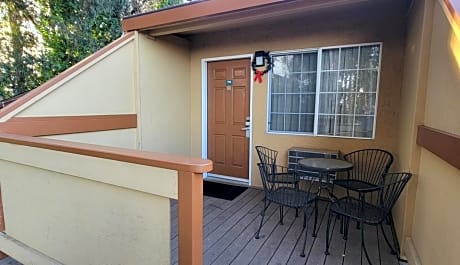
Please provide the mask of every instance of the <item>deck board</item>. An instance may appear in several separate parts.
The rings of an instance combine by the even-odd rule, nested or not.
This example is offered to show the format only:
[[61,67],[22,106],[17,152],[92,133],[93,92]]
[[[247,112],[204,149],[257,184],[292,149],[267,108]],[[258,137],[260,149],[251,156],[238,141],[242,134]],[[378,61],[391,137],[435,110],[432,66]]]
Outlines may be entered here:
[[[280,243],[279,247],[274,252],[269,264],[273,265],[278,264],[286,264],[291,256],[292,255],[299,255],[299,253],[293,253],[294,249],[300,240],[303,240],[303,234],[304,236],[303,227],[303,218],[300,214],[300,217],[295,219],[292,223],[291,227],[284,237]],[[310,222],[312,221],[309,219],[307,220]]]
[[[346,244],[345,254],[344,265],[350,265],[359,264],[361,259],[360,236],[360,232],[356,227],[356,222],[352,221],[350,221],[348,237]],[[363,263],[365,259],[363,255]],[[366,232],[365,235],[367,234]]]
[[254,254],[258,252],[267,238],[269,238],[271,234],[275,229],[278,225],[279,221],[279,216],[278,211],[274,211],[270,216],[266,216],[268,221],[264,223],[260,232],[260,239],[255,239],[254,237],[255,231],[256,233],[257,225],[255,230],[251,231],[248,231],[251,235],[250,241],[248,243],[239,253],[234,253],[237,255],[230,264],[248,264],[253,260]]
[[[208,245],[205,241],[204,264],[211,264],[224,252],[251,223],[257,222],[260,211],[260,208],[263,203],[264,202],[260,201],[245,213],[243,213],[243,218],[241,218],[239,222],[235,223],[232,228],[226,231],[224,235],[220,236],[217,240],[215,238],[212,245],[209,245],[211,239],[206,238]],[[214,238],[216,235],[213,235]]]
[[[303,215],[295,216],[295,210],[286,208],[283,225],[279,225],[279,209],[277,205],[272,204],[267,210],[263,226],[261,230],[259,239],[253,238],[259,225],[263,206],[263,191],[255,189],[249,189],[232,201],[228,201],[209,197],[204,197],[204,264],[273,264],[334,265],[360,264],[360,230],[356,229],[356,223],[351,221],[347,241],[343,240],[340,230],[340,220],[334,217],[331,221],[331,243],[329,256],[324,256],[326,229],[328,217],[327,205],[326,201],[320,201],[318,218],[317,237],[312,237],[313,222],[314,220],[312,210],[308,214],[308,232],[306,250],[306,257],[299,257],[304,238],[303,221]],[[377,237],[374,226],[365,226],[365,233],[366,243],[372,260],[378,265]],[[380,231],[379,238],[382,261],[382,265],[399,265],[396,257],[390,254],[390,251]],[[171,250],[171,264],[177,264],[177,247]],[[389,232],[389,226],[384,229]],[[171,240],[177,240],[177,236]]]
[[[213,219],[221,213],[226,207],[226,203],[228,203],[227,201],[223,202],[219,202],[218,199],[210,197],[206,197],[203,204],[204,209],[203,213],[204,217],[204,221],[208,221]],[[172,239],[176,238],[178,234],[177,205],[177,201],[175,200],[171,200],[171,209],[175,209],[175,213],[171,212],[171,228],[170,226],[171,234],[171,239]],[[221,206],[217,205],[221,203]]]
[[[329,250],[330,254],[325,257],[324,265],[329,265],[342,264],[344,260],[344,253],[345,243],[348,241],[343,240],[343,236],[340,232],[341,221],[334,216],[333,216],[331,221],[330,230],[331,228],[330,235],[330,245]],[[327,218],[324,225],[327,226]],[[324,238],[325,241],[325,237]]]
[[[235,253],[240,253],[254,237],[260,223],[260,215],[258,214],[254,221],[247,226],[232,242],[212,263],[216,265],[223,264],[231,264],[236,257]],[[269,217],[273,215],[277,209],[275,206],[270,206],[266,212],[266,217]],[[259,208],[259,214],[262,208],[262,204]],[[264,223],[266,223],[269,218],[265,218]]]
[[[232,201],[225,200],[204,196],[204,264],[213,264],[217,265],[228,264],[262,264],[281,265],[285,264],[322,265],[353,265],[360,264],[360,230],[356,229],[356,223],[351,221],[347,241],[343,240],[340,230],[340,220],[333,217],[331,225],[331,238],[330,255],[324,256],[326,229],[328,217],[327,202],[319,201],[318,227],[317,237],[312,237],[313,223],[314,219],[311,211],[307,214],[308,226],[306,257],[299,257],[304,238],[303,221],[303,213],[295,218],[295,210],[286,208],[283,225],[279,225],[279,207],[273,204],[268,207],[260,235],[260,239],[255,239],[254,235],[258,228],[263,207],[263,191],[255,189],[249,189]],[[177,201],[171,200],[171,264],[178,264],[177,249]],[[378,264],[377,237],[375,227],[365,225],[365,232],[366,244],[374,264]],[[381,232],[379,236],[380,251],[382,259],[382,265],[400,265],[395,256],[391,255]],[[0,264],[21,265],[10,258],[0,261]],[[390,235],[389,225],[384,225],[385,232]]]
[[261,197],[255,197],[242,207],[236,212],[231,216],[223,221],[225,222],[220,223],[216,229],[208,234],[204,239],[204,251],[210,250],[220,239],[228,237],[233,237],[232,233],[228,233],[233,229],[239,231],[238,226],[244,226],[247,222],[244,217],[250,214],[250,220],[254,220],[251,216],[257,215],[257,209],[256,207],[262,198]]
[[[327,213],[326,209],[327,204],[321,201],[320,201],[318,206],[320,210],[320,217],[321,217],[318,221],[317,236],[313,238],[310,232],[308,235],[307,248],[311,249],[307,252],[306,250],[306,256],[307,257],[303,258],[298,255],[292,255],[290,261],[287,263],[291,264],[291,262],[294,264],[306,264],[310,265],[310,264],[314,265],[323,264],[325,258],[324,254],[325,248],[325,237],[327,221]],[[300,251],[300,245],[296,251]]]
[[295,210],[291,209],[288,209],[285,214],[283,220],[283,225],[279,224],[279,217],[278,219],[278,223],[277,227],[264,242],[262,246],[253,258],[250,264],[268,264],[271,259],[273,255],[279,247],[282,241],[291,227],[294,222],[295,216]]

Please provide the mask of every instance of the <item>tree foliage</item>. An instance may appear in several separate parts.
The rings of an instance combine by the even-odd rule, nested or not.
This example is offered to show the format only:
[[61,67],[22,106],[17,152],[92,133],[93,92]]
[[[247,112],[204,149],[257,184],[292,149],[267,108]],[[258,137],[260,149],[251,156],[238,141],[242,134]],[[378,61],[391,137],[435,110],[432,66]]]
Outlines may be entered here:
[[7,1],[0,3],[0,96],[4,97],[8,97],[14,94],[23,92],[25,87],[36,87],[40,82],[37,62],[40,60],[40,54],[37,36],[30,29],[36,21],[37,13],[34,6],[22,0],[15,0],[13,1]]
[[0,96],[5,98],[31,90],[103,47],[121,35],[122,31],[120,24],[122,17],[182,3],[182,0],[43,0],[0,0]]
[[41,5],[44,11],[40,18],[40,24],[39,29],[46,47],[44,54],[42,63],[44,78],[48,79],[66,69],[112,41],[121,35],[120,20],[127,11],[128,4],[126,0],[107,1],[105,0],[70,0],[66,1],[56,0],[41,0]]

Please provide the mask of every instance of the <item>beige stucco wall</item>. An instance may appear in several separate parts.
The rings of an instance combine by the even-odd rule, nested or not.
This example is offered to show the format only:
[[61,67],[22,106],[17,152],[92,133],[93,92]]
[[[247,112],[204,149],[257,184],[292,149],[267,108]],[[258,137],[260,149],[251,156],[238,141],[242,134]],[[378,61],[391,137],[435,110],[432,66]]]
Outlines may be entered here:
[[[137,112],[135,81],[136,76],[135,67],[135,38],[131,37],[100,56],[85,66],[81,67],[77,64],[77,70],[18,108],[18,113],[13,112],[15,117],[40,117],[102,115],[131,114]],[[137,149],[137,129],[131,129],[106,131],[72,134],[51,136],[47,138],[112,146]]]
[[407,171],[413,173],[412,179],[407,186],[397,203],[394,209],[394,217],[402,253],[403,257],[405,254],[405,246],[406,242],[405,238],[411,236],[412,228],[413,214],[419,167],[421,149],[415,142],[418,125],[423,123],[424,113],[426,84],[427,76],[429,55],[431,40],[432,16],[432,7],[434,2],[431,0],[423,1],[414,1],[412,6],[408,14],[408,20],[404,63],[403,82],[403,86],[401,92],[401,105],[399,121],[399,146],[398,150],[399,158],[399,166],[398,171]]
[[[153,259],[158,264],[169,264],[169,244],[164,244],[170,240],[170,211],[169,198],[177,199],[177,175],[176,171],[110,160],[11,144],[1,143],[0,164],[1,169],[0,176],[5,224],[5,233],[14,239],[64,264],[152,264]],[[15,248],[25,248],[19,244]],[[18,260],[26,264],[26,260]]]
[[[277,51],[339,45],[383,41],[383,49],[382,67],[380,83],[377,127],[376,138],[372,140],[357,140],[327,137],[295,136],[270,134],[266,134],[267,106],[267,79],[265,75],[263,84],[254,84],[252,95],[253,100],[252,111],[253,128],[252,133],[253,145],[264,145],[279,150],[280,163],[286,163],[287,149],[293,146],[298,146],[315,148],[338,149],[345,153],[357,149],[371,147],[378,147],[386,149],[397,155],[397,124],[399,112],[399,97],[401,89],[404,22],[391,10],[377,5],[377,7],[359,11],[352,8],[335,12],[306,15],[300,18],[292,17],[282,21],[275,21],[263,26],[257,25],[230,30],[199,35],[192,38],[191,77],[191,120],[193,125],[191,130],[192,142],[192,155],[201,155],[201,109],[202,105],[201,82],[201,59],[206,58],[247,54],[251,54],[257,50]],[[261,186],[260,178],[256,165],[258,159],[255,151],[252,155],[252,185]]]
[[62,140],[82,143],[95,144],[109,146],[126,148],[135,149],[137,148],[137,136],[136,138],[137,129],[124,129],[120,130],[111,130],[107,131],[91,132],[71,134],[48,136],[43,138]]
[[32,104],[17,114],[17,117],[92,115],[104,114],[102,115],[135,113],[134,72],[134,37],[130,41],[112,51],[107,53],[92,63],[76,71],[76,73],[57,84],[37,97],[31,100]]
[[[458,264],[459,260],[458,256],[460,231],[458,225],[460,221],[460,213],[457,209],[456,204],[460,199],[460,171],[423,148],[421,154],[412,233],[413,242],[423,264],[442,264],[451,265]],[[438,1],[434,1],[433,29],[429,59],[429,68],[428,72],[424,124],[428,126],[459,135],[460,131],[460,120],[458,116],[460,109],[458,102],[460,98],[460,37],[458,27],[454,24],[450,24]]]
[[74,74],[55,85],[51,89],[31,100],[32,104],[26,106],[15,116],[22,117],[81,115],[104,115],[138,113],[138,129],[121,130],[54,136],[50,138],[113,146],[125,147],[157,152],[190,155],[190,129],[191,123],[189,118],[190,102],[190,55],[187,40],[173,37],[157,38],[153,39],[141,34],[135,33],[131,39],[108,52],[91,64],[80,69]]
[[137,46],[138,52],[138,84],[139,110],[140,148],[144,150],[168,153],[190,155],[190,129],[191,123],[189,114],[190,110],[190,56],[188,42],[183,39],[168,37],[151,39],[139,33]]

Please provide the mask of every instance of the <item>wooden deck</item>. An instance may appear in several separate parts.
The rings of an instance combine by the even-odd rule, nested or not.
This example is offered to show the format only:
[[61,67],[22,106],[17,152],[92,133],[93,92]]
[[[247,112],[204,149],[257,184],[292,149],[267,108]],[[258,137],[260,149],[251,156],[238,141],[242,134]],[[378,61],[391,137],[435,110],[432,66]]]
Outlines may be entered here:
[[[339,230],[339,221],[334,218],[333,229],[329,256],[324,256],[327,219],[326,202],[319,202],[319,229],[317,238],[311,237],[312,222],[313,218],[309,219],[309,232],[306,250],[306,258],[299,257],[303,240],[302,225],[303,217],[295,218],[295,210],[285,210],[284,225],[279,225],[279,213],[277,205],[271,205],[267,211],[267,215],[260,233],[260,239],[255,239],[254,235],[260,222],[260,215],[263,205],[263,191],[255,189],[249,189],[232,201],[225,200],[209,197],[204,197],[204,264],[214,264],[218,265],[227,264],[279,264],[336,265],[340,264],[349,265],[360,264],[360,231],[352,225],[349,230],[349,237],[348,241],[343,240]],[[379,235],[380,239],[377,243],[377,236],[375,227],[366,225],[365,236],[369,253],[374,264],[378,264],[378,244],[380,245],[382,260],[382,265],[398,265],[399,263],[396,257],[391,255],[381,233]],[[177,264],[177,205],[174,201],[171,206],[172,225],[171,223],[171,264]],[[367,261],[363,260],[363,264],[367,264]]]
[[[355,229],[353,224],[350,228],[348,241],[344,241],[339,232],[339,223],[334,217],[333,230],[330,249],[331,255],[324,256],[325,244],[325,233],[327,222],[326,202],[320,202],[318,237],[314,238],[311,236],[312,222],[313,218],[309,218],[309,232],[306,250],[306,257],[300,257],[300,251],[303,241],[302,225],[303,217],[295,218],[295,210],[285,210],[284,225],[279,225],[279,213],[277,205],[271,205],[267,211],[267,215],[260,233],[260,239],[255,239],[254,235],[260,222],[260,215],[263,205],[263,191],[255,189],[249,189],[232,201],[225,200],[209,197],[204,197],[204,264],[214,264],[218,265],[231,264],[241,265],[246,264],[277,264],[334,265],[355,265],[360,264],[359,230]],[[399,265],[395,256],[390,255],[389,250],[380,232],[380,241],[377,243],[376,230],[371,226],[366,226],[365,232],[368,249],[374,264],[378,264],[378,252],[377,247],[380,243],[382,259],[382,265]],[[171,264],[178,264],[177,249],[177,202],[171,201]],[[0,260],[0,265],[22,265],[10,258]],[[368,264],[365,260],[363,264]]]

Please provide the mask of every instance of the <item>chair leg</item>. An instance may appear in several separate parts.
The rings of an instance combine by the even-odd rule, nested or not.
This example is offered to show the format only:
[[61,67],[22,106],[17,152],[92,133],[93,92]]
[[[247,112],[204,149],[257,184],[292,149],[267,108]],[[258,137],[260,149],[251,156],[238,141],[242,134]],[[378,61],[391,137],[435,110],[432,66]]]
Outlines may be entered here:
[[[357,220],[356,223],[356,229],[360,229],[360,221]],[[359,199],[360,201],[364,201],[364,199],[365,198],[361,197],[362,196],[360,192]],[[347,197],[350,197],[350,193],[348,189],[347,190]]]
[[329,255],[330,253],[329,254],[330,238],[329,236],[330,232],[330,227],[332,215],[332,212],[329,210],[327,225],[326,230],[326,246],[325,255]]
[[349,228],[350,218],[348,218],[344,216],[343,219],[344,219],[343,223],[344,221],[344,228],[343,239],[346,240],[347,240]]
[[399,255],[400,251],[400,247],[394,224],[394,222],[391,212],[389,216],[390,225],[392,233],[394,244],[394,249],[396,256],[397,254],[398,260],[400,257]]
[[305,228],[307,224],[306,225],[307,221],[307,212],[305,211],[303,211],[303,228]]
[[377,239],[378,255],[379,261],[379,265],[382,265],[381,254],[380,250],[380,246],[379,231],[378,226],[376,226]]
[[390,217],[391,216],[387,216],[387,218],[385,220],[387,225],[390,225],[391,224]]
[[362,241],[364,236],[361,232],[361,240],[360,255],[360,265],[363,265],[363,252]]
[[[372,263],[371,261],[365,245],[364,240],[364,224],[361,220],[360,222],[361,232],[361,248],[364,253],[369,265],[372,265]],[[361,260],[361,265],[362,263],[362,258]]]
[[261,219],[260,224],[255,236],[255,239],[259,239],[259,235],[261,228],[262,227],[265,214],[266,210],[269,206],[271,202],[268,202],[268,205],[266,199],[264,199],[264,207],[261,213]]
[[[305,257],[305,251],[307,239],[308,233],[308,222],[305,222],[305,226],[304,241],[302,251],[300,255],[301,257]],[[304,211],[304,216],[306,216],[306,213],[307,209],[305,206]]]
[[318,198],[316,198],[315,201],[314,209],[315,213],[315,217],[313,231],[312,236],[315,237],[317,236],[317,227],[318,211]]
[[344,230],[344,218],[342,215],[340,218],[340,234],[342,234],[343,236]]
[[396,251],[395,251],[386,234],[383,227],[383,223],[381,223],[380,226],[382,232],[385,240],[387,244],[390,249],[390,251],[392,255],[396,255]]
[[[299,208],[296,208],[295,211],[295,216],[296,218],[299,217],[298,211],[299,213]],[[295,189],[298,190],[299,190],[299,182],[296,182],[295,185]]]
[[282,205],[278,206],[280,207],[279,209],[280,219],[279,224],[282,225],[283,225],[283,216],[284,214],[283,207]]

